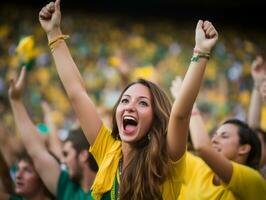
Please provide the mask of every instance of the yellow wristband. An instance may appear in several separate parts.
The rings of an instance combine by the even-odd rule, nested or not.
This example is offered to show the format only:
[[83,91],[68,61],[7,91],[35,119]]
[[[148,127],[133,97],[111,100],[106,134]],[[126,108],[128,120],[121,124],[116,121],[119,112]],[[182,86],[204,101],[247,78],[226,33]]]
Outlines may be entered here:
[[69,35],[65,35],[63,34],[61,35],[60,35],[48,43],[48,45],[51,49],[51,46],[60,40],[65,40],[69,38]]

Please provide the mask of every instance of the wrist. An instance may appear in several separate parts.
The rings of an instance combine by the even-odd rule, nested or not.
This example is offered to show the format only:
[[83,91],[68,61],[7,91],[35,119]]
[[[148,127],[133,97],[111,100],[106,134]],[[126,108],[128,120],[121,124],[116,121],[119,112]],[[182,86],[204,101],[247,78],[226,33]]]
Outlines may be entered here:
[[48,43],[49,42],[53,40],[59,36],[62,35],[62,32],[60,28],[54,28],[56,29],[49,31],[51,32],[47,32]]
[[211,49],[205,48],[198,45],[195,45],[194,49],[192,50],[197,51],[203,52],[209,54],[211,53]]

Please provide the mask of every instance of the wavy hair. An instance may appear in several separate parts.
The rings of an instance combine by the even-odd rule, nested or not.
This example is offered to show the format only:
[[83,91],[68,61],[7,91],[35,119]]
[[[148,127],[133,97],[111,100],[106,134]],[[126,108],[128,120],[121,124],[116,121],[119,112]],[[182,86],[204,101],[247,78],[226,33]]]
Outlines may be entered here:
[[147,199],[162,200],[162,194],[160,190],[160,186],[169,174],[169,158],[166,145],[166,137],[167,131],[171,108],[171,101],[163,90],[155,84],[149,81],[142,79],[140,79],[128,85],[121,94],[113,110],[113,124],[112,135],[115,139],[119,139],[119,132],[115,115],[116,114],[116,110],[125,91],[134,84],[141,84],[147,87],[150,91],[152,98],[152,105],[154,117],[150,128],[145,137],[134,143],[134,150],[132,153],[130,161],[126,168],[124,169],[120,186],[120,199],[127,200],[125,199],[138,200]]

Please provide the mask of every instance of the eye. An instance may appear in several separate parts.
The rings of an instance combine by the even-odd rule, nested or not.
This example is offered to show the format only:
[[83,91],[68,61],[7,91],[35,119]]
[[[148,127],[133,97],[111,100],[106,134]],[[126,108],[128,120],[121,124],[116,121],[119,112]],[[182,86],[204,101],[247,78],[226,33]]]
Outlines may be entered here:
[[125,104],[129,102],[129,100],[125,98],[123,98],[123,100],[122,98],[120,102],[123,104]]
[[221,135],[222,138],[228,138],[229,137],[227,133],[225,132],[224,131]]
[[25,168],[25,171],[31,173],[34,171],[30,168]]
[[145,101],[140,101],[139,104],[144,107],[147,107],[148,105],[149,104]]
[[68,156],[68,153],[67,152],[63,152],[63,156],[66,157]]

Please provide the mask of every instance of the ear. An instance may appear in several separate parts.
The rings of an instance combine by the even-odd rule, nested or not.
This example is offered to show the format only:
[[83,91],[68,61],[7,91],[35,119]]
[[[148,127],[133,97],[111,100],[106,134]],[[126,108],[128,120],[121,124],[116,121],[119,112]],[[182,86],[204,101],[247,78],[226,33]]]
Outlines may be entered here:
[[247,155],[251,150],[251,146],[249,144],[245,144],[240,146],[238,151],[239,155],[244,156],[242,155]]
[[79,154],[79,160],[83,163],[87,162],[89,154],[88,150],[82,150]]

